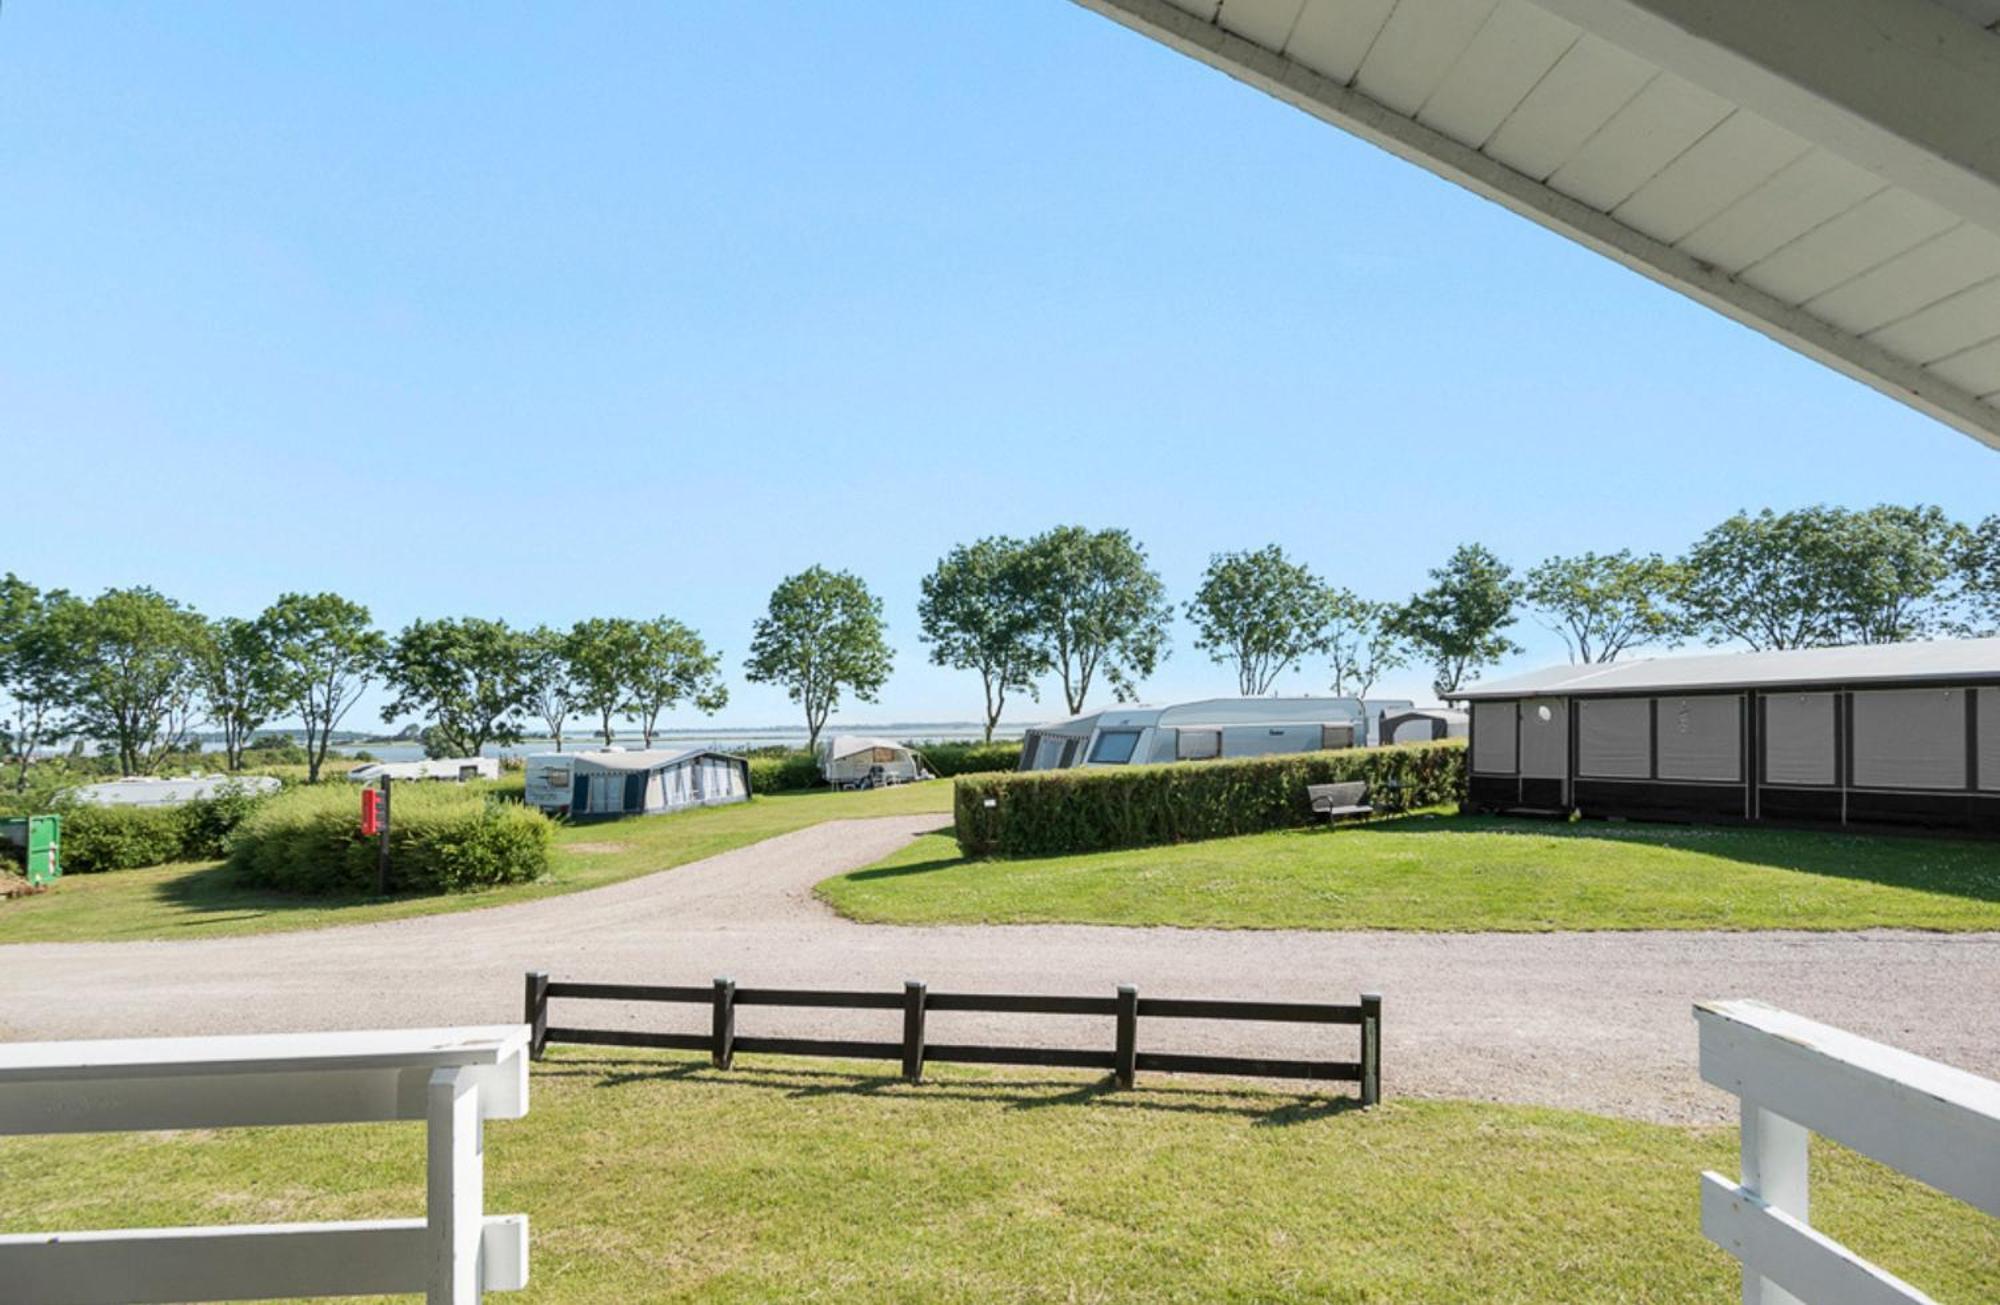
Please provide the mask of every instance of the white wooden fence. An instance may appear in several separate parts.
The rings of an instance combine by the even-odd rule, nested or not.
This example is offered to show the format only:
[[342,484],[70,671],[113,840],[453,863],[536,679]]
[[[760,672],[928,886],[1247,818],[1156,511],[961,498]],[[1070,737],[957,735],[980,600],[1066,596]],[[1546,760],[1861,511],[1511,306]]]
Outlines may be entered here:
[[425,1292],[429,1302],[472,1303],[486,1290],[515,1290],[527,1285],[527,1216],[484,1216],[482,1121],[522,1117],[528,1108],[527,1029],[520,1026],[288,1035],[0,1044],[0,1136],[418,1120],[427,1122],[427,1216],[419,1219],[0,1235],[0,1297],[17,1305],[139,1305],[143,1303]]
[[1702,1228],[1705,1235],[1742,1262],[1744,1305],[1905,1305],[1931,1298],[1810,1227],[1807,1139],[1816,1132],[1994,1215],[2000,1215],[2000,1084],[1756,1002],[1739,1000],[1696,1004],[1702,1078],[1741,1098],[1741,1183],[1710,1172],[1703,1175]]

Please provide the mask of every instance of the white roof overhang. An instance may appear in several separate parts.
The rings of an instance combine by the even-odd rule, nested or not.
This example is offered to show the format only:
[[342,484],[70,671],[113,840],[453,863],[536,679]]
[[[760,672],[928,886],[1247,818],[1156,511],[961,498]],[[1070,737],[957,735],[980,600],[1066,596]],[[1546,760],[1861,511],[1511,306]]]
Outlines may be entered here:
[[1077,2],[1534,220],[1995,447],[2000,447],[2000,37],[1994,0],[1107,0]]

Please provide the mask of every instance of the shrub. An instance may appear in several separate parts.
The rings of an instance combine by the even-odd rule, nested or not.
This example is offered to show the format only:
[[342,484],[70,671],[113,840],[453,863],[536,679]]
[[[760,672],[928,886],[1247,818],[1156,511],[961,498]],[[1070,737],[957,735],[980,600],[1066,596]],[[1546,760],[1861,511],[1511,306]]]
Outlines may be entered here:
[[65,873],[93,873],[146,867],[181,859],[184,825],[179,811],[175,808],[102,806],[78,803],[61,807],[61,863]]
[[749,757],[752,794],[766,794],[810,789],[821,784],[817,762],[812,754],[803,750],[789,750],[781,752],[766,751]]
[[[393,794],[389,888],[392,893],[449,892],[533,880],[548,872],[553,824],[540,813],[458,784],[399,786]],[[228,864],[243,880],[286,891],[323,894],[362,894],[374,891],[377,842],[360,834],[357,789],[343,785],[294,789],[273,798],[246,820],[233,837]]]
[[941,742],[920,746],[918,750],[930,772],[943,777],[954,777],[960,774],[1011,771],[1018,768],[1023,744],[1016,740],[989,743],[973,742]]
[[1350,780],[1368,781],[1370,802],[1382,813],[1456,800],[1463,794],[1467,754],[1463,742],[1453,741],[1227,760],[1144,766],[1088,768],[959,778],[955,788],[956,834],[961,849],[967,856],[1003,855],[1044,856],[1232,836],[1312,823],[1306,786]]
[[176,809],[181,818],[183,840],[179,859],[213,859],[225,856],[229,849],[229,841],[235,830],[268,797],[231,784],[225,787],[213,797],[189,802]]

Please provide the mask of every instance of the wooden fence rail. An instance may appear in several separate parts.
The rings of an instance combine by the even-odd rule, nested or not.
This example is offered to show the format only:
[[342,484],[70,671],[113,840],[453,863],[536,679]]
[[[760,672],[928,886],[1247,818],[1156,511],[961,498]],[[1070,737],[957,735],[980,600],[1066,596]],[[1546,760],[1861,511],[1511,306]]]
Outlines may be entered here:
[[[526,975],[525,1019],[531,1030],[530,1053],[539,1060],[548,1044],[621,1046],[707,1052],[716,1066],[728,1069],[736,1052],[899,1061],[904,1078],[919,1081],[926,1062],[1109,1070],[1120,1087],[1131,1087],[1139,1071],[1212,1074],[1357,1083],[1362,1105],[1374,1105],[1380,1098],[1382,998],[1363,993],[1357,1005],[1142,997],[1129,985],[1106,997],[930,992],[923,982],[907,981],[902,992],[739,988],[731,978],[716,978],[709,987],[616,984],[551,980],[545,972]],[[1141,1017],[1358,1026],[1359,1059],[1347,1061],[1139,1051],[1137,1026]],[[1115,1023],[1110,1049],[938,1043],[927,1040],[928,1016],[951,1012],[1110,1017]],[[738,1034],[737,1008],[762,1006],[902,1012],[899,1040],[781,1037]],[[549,1024],[550,1000],[592,1000],[702,1005],[712,1011],[707,1034],[583,1028]]]

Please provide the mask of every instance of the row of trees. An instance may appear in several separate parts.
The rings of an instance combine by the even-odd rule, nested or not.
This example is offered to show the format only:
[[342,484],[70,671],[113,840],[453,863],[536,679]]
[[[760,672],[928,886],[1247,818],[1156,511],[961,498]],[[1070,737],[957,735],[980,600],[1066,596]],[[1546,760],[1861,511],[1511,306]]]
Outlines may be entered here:
[[[149,588],[110,589],[90,600],[7,576],[0,583],[0,688],[14,705],[9,740],[22,768],[34,751],[73,736],[109,742],[127,773],[148,773],[206,721],[220,730],[232,769],[257,729],[282,716],[301,722],[311,778],[317,780],[334,732],[371,685],[389,690],[383,720],[419,717],[432,755],[473,755],[489,743],[516,743],[535,720],[561,745],[569,720],[586,717],[608,744],[621,717],[635,723],[649,746],[664,714],[686,703],[710,714],[727,704],[720,654],[681,621],[591,618],[562,631],[477,618],[414,621],[393,637],[374,628],[368,608],[335,594],[286,594],[253,619],[210,619]],[[1243,695],[1265,694],[1283,673],[1324,664],[1334,693],[1364,697],[1386,672],[1416,662],[1430,667],[1437,693],[1448,694],[1518,648],[1509,633],[1526,609],[1561,636],[1577,662],[1611,661],[1632,648],[1701,639],[1772,649],[1892,641],[1992,628],[2000,619],[2000,515],[1968,527],[1930,506],[1739,513],[1709,530],[1678,560],[1626,552],[1553,557],[1519,575],[1480,544],[1464,544],[1430,574],[1430,585],[1401,603],[1368,600],[1325,580],[1277,547],[1215,555],[1183,612],[1202,651],[1233,670]],[[1174,609],[1142,546],[1125,530],[1062,526],[1025,540],[1000,535],[953,548],[921,583],[919,622],[933,662],[980,676],[988,739],[1013,694],[1039,698],[1039,683],[1053,675],[1072,714],[1105,682],[1123,700],[1167,657]],[[782,687],[803,710],[812,743],[846,694],[873,703],[893,666],[881,602],[857,576],[816,566],[782,581],[752,631],[746,678]]]
[[[1214,555],[1193,598],[1182,608],[1199,648],[1235,672],[1241,694],[1262,695],[1283,674],[1313,662],[1326,665],[1334,693],[1364,697],[1386,672],[1417,662],[1430,667],[1436,693],[1451,694],[1486,667],[1521,650],[1509,633],[1526,610],[1562,638],[1574,662],[1610,662],[1631,649],[1700,640],[1774,649],[1899,641],[1988,630],[2000,623],[2000,515],[1966,526],[1933,507],[1880,506],[1861,510],[1817,506],[1786,512],[1738,513],[1709,530],[1679,559],[1625,552],[1552,557],[1519,575],[1479,543],[1463,545],[1429,575],[1430,585],[1401,603],[1368,600],[1327,581],[1277,547]],[[1102,674],[1122,698],[1167,655],[1170,609],[1162,583],[1129,533],[1063,527],[1027,541],[997,536],[954,548],[924,581],[919,620],[934,663],[980,675],[989,737],[1010,693],[1038,696],[1038,681],[1054,672],[1071,713],[1080,712],[1095,676]]]

